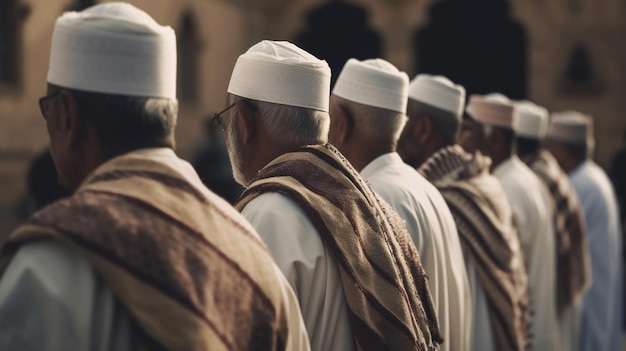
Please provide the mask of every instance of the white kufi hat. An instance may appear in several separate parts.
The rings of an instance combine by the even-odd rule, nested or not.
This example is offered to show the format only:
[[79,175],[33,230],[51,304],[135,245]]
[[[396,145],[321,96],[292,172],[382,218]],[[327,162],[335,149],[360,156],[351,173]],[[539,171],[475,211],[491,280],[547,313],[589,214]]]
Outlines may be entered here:
[[400,71],[392,64],[380,58],[361,61],[352,58],[348,60],[341,72],[337,80],[333,91],[333,95],[361,104],[385,109],[402,113],[406,113],[409,79],[406,73]]
[[569,143],[589,143],[593,142],[593,121],[591,117],[582,113],[575,111],[566,111],[552,114],[546,138],[552,140]]
[[320,60],[306,51],[287,41],[272,41],[264,40],[251,47],[247,52],[239,56],[232,73],[227,91],[235,95],[255,100],[273,103],[308,108],[328,112],[329,104],[331,71],[326,61]]
[[177,67],[176,38],[173,29],[168,26],[161,26],[145,12],[127,3],[103,3],[79,12],[67,12],[58,18],[53,31],[49,69],[47,79],[49,83],[63,87],[99,93],[166,98],[176,99],[176,75]]
[[549,121],[548,120],[548,110],[529,101],[521,101],[515,103],[518,116],[515,130],[517,135],[522,137],[540,140],[543,140],[547,131]]
[[444,76],[436,76],[425,74],[418,74],[411,82],[409,86],[409,98],[433,106],[442,110],[448,111],[460,118],[462,114],[465,102],[465,97],[466,93],[464,88],[460,85],[456,85]]
[[485,96],[477,95],[471,95],[466,110],[467,114],[475,120],[483,124],[514,130],[517,116],[516,115],[515,107],[508,98],[501,94],[490,94]]

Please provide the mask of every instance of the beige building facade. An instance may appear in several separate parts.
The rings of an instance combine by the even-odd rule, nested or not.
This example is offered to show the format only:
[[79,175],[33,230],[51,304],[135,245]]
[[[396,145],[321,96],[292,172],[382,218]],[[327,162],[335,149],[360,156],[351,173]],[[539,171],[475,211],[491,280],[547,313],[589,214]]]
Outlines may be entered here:
[[[575,109],[594,115],[596,124],[596,158],[601,165],[607,167],[613,154],[622,144],[622,131],[626,126],[622,111],[626,110],[626,0],[513,0],[509,2],[511,19],[521,25],[526,35],[526,97],[553,110]],[[228,79],[237,56],[257,41],[264,39],[292,40],[307,27],[306,16],[309,11],[330,1],[321,0],[128,0],[153,16],[158,23],[172,25],[179,38],[179,61],[184,63],[179,72],[180,115],[177,136],[179,154],[189,159],[202,136],[201,124],[204,117],[224,107]],[[55,19],[66,9],[89,5],[91,1],[47,0],[2,0],[0,7],[0,107],[0,238],[20,221],[15,212],[26,190],[25,175],[31,158],[47,146],[45,124],[38,109],[37,99],[45,93],[51,34]],[[420,53],[414,52],[413,39],[416,32],[429,25],[429,10],[436,2],[453,0],[344,0],[344,2],[360,6],[369,11],[368,25],[381,36],[382,56],[413,76],[419,64]],[[573,65],[588,73],[580,81],[567,71]],[[476,3],[495,0],[463,0]]]

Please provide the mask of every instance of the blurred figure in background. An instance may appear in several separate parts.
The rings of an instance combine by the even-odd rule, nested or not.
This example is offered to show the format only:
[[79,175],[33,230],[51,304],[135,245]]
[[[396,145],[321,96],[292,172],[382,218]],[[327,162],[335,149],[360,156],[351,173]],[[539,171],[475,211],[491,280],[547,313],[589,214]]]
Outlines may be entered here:
[[528,101],[516,102],[518,114],[516,133],[517,137],[517,151],[519,156],[535,173],[551,193],[551,206],[555,212],[554,218],[557,259],[557,291],[558,311],[562,329],[562,350],[577,350],[579,341],[580,313],[582,298],[591,283],[590,262],[585,224],[581,207],[575,190],[567,177],[552,154],[541,146],[548,128],[548,111],[544,108]]
[[349,58],[365,59],[373,57],[379,57],[382,53],[382,42],[379,34],[369,26],[369,14],[367,8],[341,0],[333,0],[311,10],[307,16],[307,29],[295,37],[295,43],[315,56],[324,58],[328,63],[331,69],[331,87],[333,87],[344,65]]
[[594,143],[593,132],[593,121],[591,117],[575,111],[568,111],[553,114],[550,123],[546,140],[546,148],[555,156],[561,167],[568,175],[581,203],[585,219],[591,265],[591,286],[583,298],[579,346],[579,351],[600,351],[621,350],[622,340],[623,297],[622,252],[622,233],[616,196],[607,175],[591,158]]
[[[615,155],[612,161],[609,173],[612,182],[619,202],[622,224],[624,224],[626,217],[626,144]],[[626,129],[623,130],[623,141],[626,142]]]
[[530,350],[541,351],[560,350],[560,328],[557,316],[556,275],[556,252],[553,222],[553,212],[549,206],[551,200],[549,193],[545,186],[532,171],[517,157],[514,129],[516,125],[517,113],[514,105],[505,96],[498,94],[491,94],[486,96],[472,95],[466,110],[470,118],[464,121],[462,140],[462,145],[470,152],[476,151],[470,145],[477,146],[492,159],[492,173],[501,183],[512,207],[515,223],[523,251],[529,282],[530,296],[531,330]]
[[441,340],[426,277],[415,249],[401,219],[375,194],[344,157],[328,141],[329,123],[330,69],[326,63],[291,43],[282,41],[263,41],[253,46],[238,58],[229,83],[227,102],[228,114],[223,117],[229,154],[237,181],[247,187],[236,207],[254,225],[297,294],[313,350],[428,350],[436,347]]
[[234,204],[243,190],[243,189],[234,179],[222,131],[220,129],[211,116],[203,121],[203,126],[204,136],[197,148],[195,154],[192,164],[198,175],[204,184],[211,190],[228,201],[229,203]]
[[0,254],[0,350],[206,350],[210,349],[265,350],[308,349],[308,340],[293,292],[250,225],[228,204],[204,187],[190,164],[178,158],[173,149],[178,107],[176,96],[176,42],[174,30],[157,24],[147,13],[129,4],[117,2],[97,5],[80,12],[67,12],[57,19],[52,36],[47,92],[39,101],[41,112],[46,121],[52,157],[62,185],[74,191],[72,195],[37,212],[11,235]]
[[400,139],[398,150],[403,159],[420,172],[438,188],[449,206],[457,226],[466,266],[471,294],[472,317],[471,322],[471,350],[491,351],[508,350],[524,351],[528,344],[529,323],[528,302],[528,280],[520,244],[513,222],[513,213],[506,194],[500,183],[489,171],[491,160],[479,151],[468,153],[457,144],[465,102],[465,91],[462,86],[454,84],[445,77],[420,74],[409,85],[408,113],[409,119]]
[[383,59],[372,59],[361,61],[350,59],[341,72],[331,96],[330,105],[331,122],[329,139],[348,160],[377,193],[396,210],[405,223],[418,251],[428,277],[444,342],[441,346],[441,350],[470,350],[471,299],[465,265],[454,220],[441,194],[413,168],[404,163],[396,151],[398,140],[407,120],[406,113],[409,80],[407,75]]

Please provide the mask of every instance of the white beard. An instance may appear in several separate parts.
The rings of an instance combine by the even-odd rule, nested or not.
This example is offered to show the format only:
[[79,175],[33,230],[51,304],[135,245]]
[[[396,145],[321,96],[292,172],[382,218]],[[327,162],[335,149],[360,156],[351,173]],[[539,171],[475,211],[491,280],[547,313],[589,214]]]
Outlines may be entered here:
[[230,123],[228,133],[226,139],[226,143],[228,154],[232,169],[233,176],[236,182],[245,187],[246,187],[250,184],[250,180],[246,179],[241,170],[242,159],[241,154],[241,147],[239,141],[238,134],[237,136],[236,120]]

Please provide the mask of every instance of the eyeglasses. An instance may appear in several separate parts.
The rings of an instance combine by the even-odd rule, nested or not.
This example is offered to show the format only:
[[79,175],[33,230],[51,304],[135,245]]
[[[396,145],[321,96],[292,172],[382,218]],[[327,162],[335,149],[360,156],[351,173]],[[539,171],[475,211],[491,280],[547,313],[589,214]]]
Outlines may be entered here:
[[59,90],[54,93],[42,97],[38,99],[40,109],[43,117],[46,120],[49,113],[49,109],[50,105],[49,102],[60,94],[61,90]]
[[221,118],[223,114],[232,108],[238,103],[236,102],[233,103],[220,112],[214,114],[214,115],[211,120],[212,121],[216,121],[217,124],[221,131],[225,133],[225,126]]

